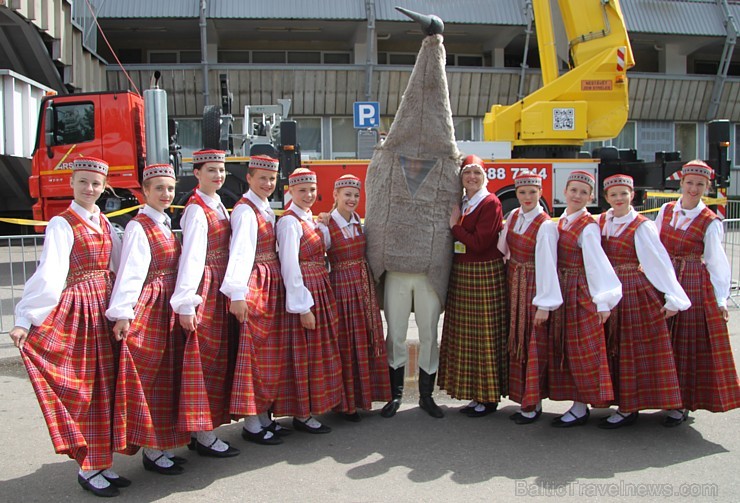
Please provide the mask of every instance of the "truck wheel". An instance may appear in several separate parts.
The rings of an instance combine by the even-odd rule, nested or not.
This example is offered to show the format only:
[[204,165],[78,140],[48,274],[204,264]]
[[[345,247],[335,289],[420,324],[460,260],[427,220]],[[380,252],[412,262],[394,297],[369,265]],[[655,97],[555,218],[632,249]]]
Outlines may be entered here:
[[202,123],[202,143],[204,149],[221,149],[221,108],[214,105],[209,105],[204,108]]

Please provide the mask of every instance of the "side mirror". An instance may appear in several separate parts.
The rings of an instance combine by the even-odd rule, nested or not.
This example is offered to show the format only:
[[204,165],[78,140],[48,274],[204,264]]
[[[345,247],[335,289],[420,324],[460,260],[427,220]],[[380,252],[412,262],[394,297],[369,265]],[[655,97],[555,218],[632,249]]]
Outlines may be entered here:
[[44,117],[44,136],[47,149],[47,155],[49,158],[53,158],[53,152],[51,148],[55,143],[54,131],[55,129],[55,116],[53,102],[49,101],[45,110]]

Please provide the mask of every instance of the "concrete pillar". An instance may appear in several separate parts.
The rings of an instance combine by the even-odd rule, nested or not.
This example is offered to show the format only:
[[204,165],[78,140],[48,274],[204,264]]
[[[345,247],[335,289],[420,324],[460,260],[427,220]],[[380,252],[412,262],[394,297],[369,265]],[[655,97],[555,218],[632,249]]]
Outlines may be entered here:
[[667,43],[654,46],[658,50],[659,68],[659,73],[683,75],[687,73],[687,58],[685,53],[683,53],[679,45]]

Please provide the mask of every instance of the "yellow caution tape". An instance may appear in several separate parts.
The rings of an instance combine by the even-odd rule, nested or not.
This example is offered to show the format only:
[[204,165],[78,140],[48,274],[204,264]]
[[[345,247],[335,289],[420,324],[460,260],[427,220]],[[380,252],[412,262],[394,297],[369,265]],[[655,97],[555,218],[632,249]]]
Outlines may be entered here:
[[124,208],[108,213],[104,215],[109,218],[113,218],[124,214],[129,213],[142,207],[143,205],[139,204],[141,205],[137,205],[130,207]]
[[43,221],[26,219],[10,218],[0,218],[0,222],[8,223],[13,224],[19,225],[42,226],[46,226],[49,222]]

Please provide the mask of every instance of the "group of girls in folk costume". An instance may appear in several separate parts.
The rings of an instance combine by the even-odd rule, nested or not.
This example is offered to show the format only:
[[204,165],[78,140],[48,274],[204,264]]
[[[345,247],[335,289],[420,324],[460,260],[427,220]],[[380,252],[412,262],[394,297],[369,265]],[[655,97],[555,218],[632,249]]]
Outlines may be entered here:
[[521,404],[520,410],[509,416],[517,424],[529,424],[538,419],[542,412],[541,400],[548,396],[547,386],[548,332],[550,312],[559,308],[563,303],[557,271],[557,257],[558,235],[557,228],[539,203],[542,193],[542,178],[536,174],[525,173],[515,178],[515,192],[520,206],[511,213],[499,237],[498,247],[507,261],[507,273],[510,309],[510,322],[508,334],[509,364],[509,398]]
[[508,322],[505,269],[501,252],[497,248],[497,239],[503,223],[502,206],[497,196],[488,192],[486,187],[487,179],[481,158],[470,154],[463,161],[460,175],[465,194],[460,207],[454,206],[449,224],[455,240],[455,251],[449,285],[440,351],[439,386],[454,398],[472,401],[460,411],[471,417],[482,417],[495,411],[502,396],[507,395],[508,370],[507,337]]
[[[182,215],[183,247],[170,230],[170,218],[164,213],[174,199],[175,173],[170,165],[146,166],[142,186],[146,204],[126,228],[123,243],[95,204],[105,187],[108,165],[100,159],[81,158],[74,161],[71,182],[75,198],[68,210],[50,221],[41,260],[16,311],[17,326],[10,333],[29,372],[57,452],[67,454],[79,463],[78,483],[97,496],[113,496],[132,482],[111,470],[113,452],[133,454],[143,447],[143,465],[147,470],[166,475],[183,474],[185,459],[174,455],[173,449],[186,445],[205,456],[230,457],[240,452],[215,436],[214,428],[235,418],[244,418],[242,437],[263,444],[277,444],[289,431],[270,419],[268,412],[294,416],[295,429],[322,434],[330,430],[311,416],[335,409],[356,420],[358,408],[369,409],[373,400],[385,401],[389,394],[379,311],[364,255],[364,240],[356,212],[360,183],[356,178],[337,181],[337,209],[326,221],[327,242],[331,242],[332,279],[341,293],[341,323],[324,259],[324,235],[308,217],[316,194],[316,174],[299,168],[289,179],[294,203],[275,233],[275,217],[267,200],[275,189],[278,161],[267,157],[253,156],[247,178],[250,189],[235,207],[232,222],[216,193],[225,179],[223,151],[200,151],[194,153],[194,173],[200,183]],[[280,235],[288,305],[297,313],[284,315],[284,288],[276,248],[276,234]],[[229,331],[228,310],[232,311],[240,329]]]
[[656,220],[661,240],[670,255],[678,280],[691,301],[691,307],[678,313],[670,321],[674,357],[681,393],[682,407],[670,410],[664,422],[665,426],[676,426],[686,420],[689,411],[704,409],[714,412],[721,412],[740,407],[740,388],[729,339],[727,301],[730,291],[730,268],[722,246],[723,230],[720,219],[700,201],[714,177],[713,169],[701,161],[693,161],[683,166],[681,173],[681,199],[662,206]]
[[344,175],[335,181],[333,194],[335,207],[330,214],[320,214],[319,227],[324,235],[330,267],[329,278],[336,297],[339,326],[338,344],[341,363],[344,389],[343,400],[338,410],[344,413],[347,419],[355,422],[361,420],[357,409],[371,410],[373,401],[390,401],[390,387],[382,322],[374,285],[365,254],[365,239],[359,214],[355,211],[359,205],[362,186],[360,179],[353,175]]

